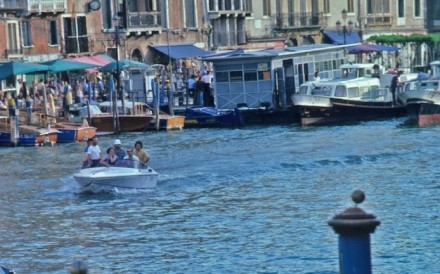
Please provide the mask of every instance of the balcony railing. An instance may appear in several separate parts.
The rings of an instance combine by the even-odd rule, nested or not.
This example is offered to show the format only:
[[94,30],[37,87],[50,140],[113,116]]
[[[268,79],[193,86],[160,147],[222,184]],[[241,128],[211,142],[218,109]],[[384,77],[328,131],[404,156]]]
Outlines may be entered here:
[[66,10],[67,4],[67,0],[28,0],[28,6],[27,8],[29,13],[52,13],[63,12]]
[[157,12],[129,12],[128,15],[128,29],[133,28],[157,28],[162,27],[162,19],[161,14],[158,10]]
[[392,16],[389,14],[370,14],[366,16],[364,22],[366,22],[366,26],[368,27],[381,26],[391,26],[392,24]]
[[276,15],[274,24],[275,28],[288,29],[296,28],[311,27],[318,27],[325,26],[325,18],[322,13],[287,13],[281,14]]
[[0,0],[0,11],[9,11],[22,10],[26,9],[26,4],[25,0]]

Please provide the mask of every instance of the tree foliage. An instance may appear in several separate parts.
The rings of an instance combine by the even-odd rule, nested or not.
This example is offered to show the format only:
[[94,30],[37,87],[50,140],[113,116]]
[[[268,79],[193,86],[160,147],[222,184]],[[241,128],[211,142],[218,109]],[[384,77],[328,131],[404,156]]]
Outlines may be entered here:
[[432,45],[440,42],[440,33],[433,33],[431,34],[422,34],[400,35],[375,35],[368,38],[367,40],[378,44],[401,44],[414,43],[421,44],[425,43],[429,45]]

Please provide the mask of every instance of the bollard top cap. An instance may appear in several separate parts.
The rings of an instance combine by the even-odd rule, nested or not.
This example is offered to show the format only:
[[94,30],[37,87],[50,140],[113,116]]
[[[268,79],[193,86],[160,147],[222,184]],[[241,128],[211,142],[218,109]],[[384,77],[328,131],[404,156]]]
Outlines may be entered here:
[[365,199],[365,195],[363,191],[359,190],[355,190],[351,196],[352,200],[356,203],[356,206],[348,208],[341,213],[334,216],[328,223],[334,229],[336,233],[341,234],[352,234],[350,235],[373,233],[376,227],[380,225],[380,221],[376,217],[375,215],[367,213],[357,206],[357,204],[362,203]]
[[352,195],[351,196],[352,200],[357,204],[358,204],[362,203],[365,199],[366,198],[365,193],[361,190],[358,189],[358,190],[353,191]]

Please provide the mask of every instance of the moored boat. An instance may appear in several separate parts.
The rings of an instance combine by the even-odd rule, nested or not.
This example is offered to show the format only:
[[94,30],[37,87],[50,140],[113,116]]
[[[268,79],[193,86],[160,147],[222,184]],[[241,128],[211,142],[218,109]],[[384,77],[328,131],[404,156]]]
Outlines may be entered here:
[[27,135],[31,135],[35,136],[36,140],[36,144],[37,146],[48,145],[53,145],[57,143],[59,131],[55,129],[48,127],[43,127],[32,125],[20,125],[18,130],[20,134]]
[[344,77],[328,80],[309,82],[301,85],[299,92],[291,97],[295,108],[300,117],[301,125],[314,125],[331,124],[341,122],[350,122],[363,120],[401,116],[405,114],[405,109],[403,105],[393,104],[391,94],[388,88],[381,87],[381,82],[379,78],[373,77],[371,73],[362,73],[363,77],[357,77],[358,73],[353,77]]
[[213,107],[187,107],[185,110],[185,127],[238,127],[243,126],[243,119],[240,111],[238,108],[230,110],[220,110]]
[[410,82],[405,85],[403,91],[399,96],[399,99],[405,103],[407,115],[406,124],[413,124],[422,127],[440,124],[440,78],[432,78],[432,79],[416,82]]
[[90,126],[77,123],[69,122],[59,122],[51,126],[59,131],[57,143],[61,143],[66,142],[85,141],[92,137],[96,135],[97,127],[90,127]]
[[140,164],[138,168],[133,168],[129,160],[119,160],[115,166],[107,167],[100,167],[86,168],[82,169],[73,175],[73,177],[78,184],[81,191],[87,191],[96,192],[107,191],[117,189],[150,189],[156,187],[158,178],[158,174],[155,170],[148,166],[144,166]]
[[404,84],[402,91],[399,95],[399,100],[405,104],[407,116],[406,124],[411,125],[416,125],[421,127],[439,125],[440,123],[440,61],[434,61],[430,63],[432,74],[432,76],[425,73],[420,73],[419,80],[409,81]]
[[[113,115],[109,113],[105,113],[101,111],[99,107],[95,105],[80,107],[80,119],[86,118],[90,120],[89,123],[91,126],[96,127],[97,132],[114,132],[115,130],[114,125],[115,119]],[[149,115],[144,115],[118,114],[118,118],[120,127],[120,132],[144,131],[148,128],[153,116]]]

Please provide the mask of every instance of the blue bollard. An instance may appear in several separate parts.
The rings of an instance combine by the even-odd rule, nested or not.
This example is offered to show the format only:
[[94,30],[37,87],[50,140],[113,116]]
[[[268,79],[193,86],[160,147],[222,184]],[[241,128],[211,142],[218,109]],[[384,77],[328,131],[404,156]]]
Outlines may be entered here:
[[372,274],[371,257],[370,234],[374,232],[377,226],[380,225],[380,221],[372,214],[368,214],[360,208],[356,206],[364,201],[365,195],[363,191],[359,190],[355,190],[352,195],[352,200],[357,204],[355,206],[347,209],[341,213],[334,216],[328,223],[339,236],[339,266],[341,274]]

